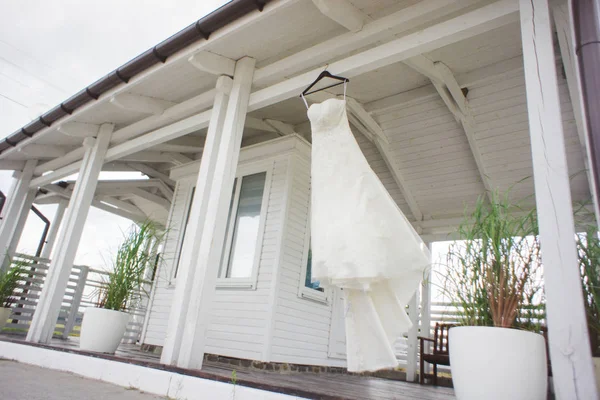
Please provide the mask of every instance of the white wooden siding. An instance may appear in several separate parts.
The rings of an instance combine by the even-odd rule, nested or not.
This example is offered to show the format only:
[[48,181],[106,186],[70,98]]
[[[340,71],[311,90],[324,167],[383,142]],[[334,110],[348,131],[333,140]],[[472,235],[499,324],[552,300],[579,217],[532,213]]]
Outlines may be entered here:
[[[282,224],[281,213],[288,162],[286,157],[276,159],[272,165],[272,170],[269,200],[265,211],[267,214],[259,264],[257,286],[256,290],[228,288],[218,288],[215,298],[209,326],[207,332],[207,343],[206,352],[226,356],[251,359],[260,359],[263,350],[266,334],[265,328],[268,316],[269,292],[277,257],[277,236]],[[178,180],[176,187],[164,253],[164,261],[158,270],[144,343],[162,346],[166,336],[167,326],[174,288],[172,276],[180,246],[181,230],[189,204],[191,193],[196,177],[192,175]]]
[[287,159],[281,158],[274,161],[271,179],[271,186],[267,208],[267,216],[258,273],[257,290],[242,290],[218,288],[207,333],[207,339],[206,352],[225,356],[261,360],[266,336],[266,327],[269,316],[269,295],[272,282],[272,275],[275,270],[277,262],[277,234],[280,230],[282,225],[281,214],[288,163]]
[[332,307],[331,300],[326,304],[303,298],[298,295],[301,282],[302,270],[306,267],[303,262],[303,254],[305,239],[305,235],[309,235],[308,226],[310,195],[310,165],[308,160],[298,156],[294,156],[294,169],[292,174],[291,191],[291,199],[284,239],[278,296],[274,316],[274,325],[273,336],[271,340],[271,361],[313,365],[345,365],[343,360],[329,358],[328,354]]
[[182,228],[185,221],[185,216],[188,209],[192,188],[195,182],[193,177],[188,177],[178,181],[175,188],[172,205],[167,227],[168,230],[162,255],[162,261],[159,265],[155,278],[155,281],[150,301],[147,327],[144,337],[144,344],[158,345],[162,346],[166,333],[174,287],[171,283],[173,280],[173,269],[178,258],[178,254],[182,232]]

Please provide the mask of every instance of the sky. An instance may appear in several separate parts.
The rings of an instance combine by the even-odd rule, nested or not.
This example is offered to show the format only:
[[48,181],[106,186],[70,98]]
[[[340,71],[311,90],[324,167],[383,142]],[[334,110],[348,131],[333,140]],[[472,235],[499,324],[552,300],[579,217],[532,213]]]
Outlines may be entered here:
[[[154,0],[55,0],[51,1],[29,0],[0,0],[0,137],[5,137],[93,82],[227,2],[223,0],[178,0],[174,1]],[[131,223],[125,219],[91,207],[75,262],[101,269],[110,266],[110,259]],[[43,225],[31,212],[18,249],[33,255],[41,236]],[[0,189],[7,195],[12,179],[12,172],[0,171]],[[140,174],[125,173],[118,176],[111,173],[102,175],[101,179],[129,179]],[[56,207],[47,205],[38,207],[52,221]]]

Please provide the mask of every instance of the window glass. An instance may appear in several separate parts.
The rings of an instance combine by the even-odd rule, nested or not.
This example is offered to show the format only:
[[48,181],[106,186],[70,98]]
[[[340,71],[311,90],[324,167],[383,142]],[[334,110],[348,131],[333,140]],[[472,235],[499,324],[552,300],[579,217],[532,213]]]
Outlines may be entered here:
[[322,292],[323,290],[324,289],[320,287],[320,283],[321,282],[317,281],[312,282],[312,249],[309,247],[306,270],[305,287],[317,290]]
[[184,241],[188,225],[195,192],[195,186],[192,190],[187,211],[186,218],[183,228],[183,230],[179,245],[179,250],[178,248],[176,267],[174,275],[175,279],[177,277],[179,266],[181,259]]
[[262,202],[266,178],[266,172],[250,175],[242,178],[239,193],[239,198],[235,214],[231,213],[231,209],[234,203],[230,206],[230,216],[235,215],[235,219],[233,226],[233,231],[226,274],[226,278],[247,278],[251,277],[257,248],[257,241],[259,234],[259,228]]

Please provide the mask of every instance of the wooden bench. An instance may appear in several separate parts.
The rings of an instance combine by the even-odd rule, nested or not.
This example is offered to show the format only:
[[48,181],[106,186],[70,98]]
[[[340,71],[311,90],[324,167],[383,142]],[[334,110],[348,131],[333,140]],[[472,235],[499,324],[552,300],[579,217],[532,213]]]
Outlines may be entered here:
[[[426,337],[419,337],[420,343],[420,375],[420,384],[424,384],[425,380],[425,370],[424,366],[425,362],[429,363],[433,365],[433,374],[428,374],[428,376],[433,377],[433,384],[437,386],[437,366],[442,365],[449,366],[450,364],[448,342],[449,344],[449,338],[448,333],[450,328],[456,326],[452,324],[444,324],[436,323],[434,331],[434,337],[433,339]],[[425,353],[425,341],[433,343],[432,353]]]

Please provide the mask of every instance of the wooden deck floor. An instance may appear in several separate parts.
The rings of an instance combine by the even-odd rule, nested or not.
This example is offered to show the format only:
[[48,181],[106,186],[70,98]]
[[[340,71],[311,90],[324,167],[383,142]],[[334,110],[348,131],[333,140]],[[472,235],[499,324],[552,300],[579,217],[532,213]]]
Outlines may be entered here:
[[[417,400],[444,400],[455,399],[453,390],[448,388],[429,386],[422,386],[415,383],[343,374],[325,373],[290,372],[285,373],[270,371],[261,371],[235,367],[237,379],[237,384],[250,387],[312,399],[335,400],[400,400],[404,399]],[[122,362],[131,363],[150,368],[170,371],[192,376],[226,382],[230,382],[234,366],[212,362],[205,362],[202,370],[188,370],[159,364],[159,356],[141,351],[138,345],[121,345],[115,355],[102,355],[80,351],[78,347],[78,341],[75,337],[67,340],[54,339],[50,345],[36,345],[25,342],[19,337],[1,335],[0,340],[8,341],[75,353]]]

